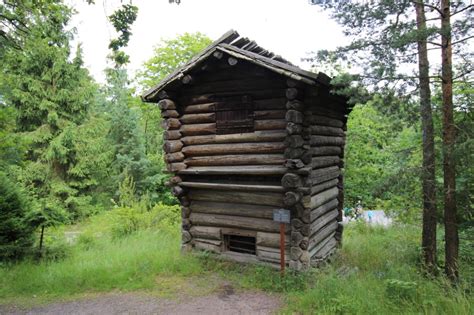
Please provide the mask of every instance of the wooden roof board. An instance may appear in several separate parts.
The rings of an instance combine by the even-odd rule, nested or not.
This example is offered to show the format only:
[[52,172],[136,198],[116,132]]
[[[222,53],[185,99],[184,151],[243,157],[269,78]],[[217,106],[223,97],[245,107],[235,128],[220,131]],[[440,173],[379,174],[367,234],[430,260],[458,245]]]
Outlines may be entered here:
[[322,85],[329,88],[329,84],[330,78],[323,73],[315,73],[298,68],[280,56],[266,50],[247,38],[241,37],[235,30],[230,30],[202,51],[183,66],[177,69],[158,84],[143,94],[142,99],[149,102],[155,102],[158,93],[170,84],[180,80],[183,76],[194,68],[203,63],[216,51],[221,51],[240,59],[246,60],[252,63],[266,68],[281,75],[283,75],[295,80],[303,82],[310,85]]

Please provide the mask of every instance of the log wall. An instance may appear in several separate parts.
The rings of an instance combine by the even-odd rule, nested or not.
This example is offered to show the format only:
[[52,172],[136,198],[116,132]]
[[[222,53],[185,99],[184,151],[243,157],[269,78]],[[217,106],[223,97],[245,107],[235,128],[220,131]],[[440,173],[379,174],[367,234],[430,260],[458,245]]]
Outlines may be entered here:
[[[287,265],[296,270],[305,269],[326,259],[342,240],[343,174],[343,164],[346,123],[344,106],[333,102],[326,88],[309,86],[235,59],[230,62],[224,54],[218,54],[198,71],[184,76],[181,85],[170,91],[161,91],[159,106],[162,111],[165,143],[163,147],[168,170],[176,175],[169,181],[182,206],[182,237],[183,251],[194,248],[227,254],[224,235],[236,235],[256,238],[256,260],[275,264],[279,264],[279,225],[272,220],[273,209],[284,208],[291,210],[292,223],[287,226],[285,247]],[[217,109],[222,108],[246,108],[249,98],[252,104],[253,132],[220,133]],[[235,256],[241,260],[246,257],[239,254]]]
[[[182,241],[184,250],[193,248],[221,253],[226,252],[225,235],[235,235],[256,237],[256,256],[259,261],[275,264],[279,263],[279,225],[272,220],[273,209],[283,207],[284,191],[281,185],[281,178],[285,172],[286,104],[285,92],[286,88],[285,79],[271,73],[240,62],[234,65],[229,64],[225,56],[221,56],[210,63],[206,70],[186,76],[186,81],[175,91],[167,91],[166,96],[175,95],[175,100],[164,99],[159,103],[164,120],[165,158],[169,171],[176,174],[172,181],[173,191],[182,203],[183,225]],[[253,110],[253,132],[218,134],[217,108],[239,108],[242,97],[247,97],[251,99]],[[286,245],[287,257],[290,256],[289,240],[290,232],[288,227]]]

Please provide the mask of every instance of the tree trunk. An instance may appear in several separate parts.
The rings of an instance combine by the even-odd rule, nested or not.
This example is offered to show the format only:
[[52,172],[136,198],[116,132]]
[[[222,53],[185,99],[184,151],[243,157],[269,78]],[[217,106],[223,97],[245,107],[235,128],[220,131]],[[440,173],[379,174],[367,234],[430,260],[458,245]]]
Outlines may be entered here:
[[425,266],[430,273],[435,273],[437,261],[436,231],[437,217],[436,203],[435,164],[434,139],[434,133],[431,102],[431,95],[429,77],[429,65],[427,49],[426,32],[426,18],[423,4],[420,2],[415,3],[417,24],[417,29],[420,35],[418,42],[418,59],[419,71],[420,93],[420,106],[422,130],[423,134],[422,141],[423,152],[422,173],[423,207],[423,220],[422,243],[423,258]]
[[455,141],[455,128],[453,115],[452,74],[452,51],[451,34],[450,11],[450,0],[441,0],[441,9],[442,13],[441,20],[441,34],[442,46],[441,50],[442,62],[442,89],[443,111],[443,159],[444,181],[444,211],[445,239],[446,243],[445,248],[445,270],[446,274],[452,281],[456,281],[458,277],[458,254],[459,242],[456,218],[455,179],[454,145]]
[[40,241],[39,248],[40,254],[41,254],[43,246],[44,233],[45,227],[43,224],[41,228]]

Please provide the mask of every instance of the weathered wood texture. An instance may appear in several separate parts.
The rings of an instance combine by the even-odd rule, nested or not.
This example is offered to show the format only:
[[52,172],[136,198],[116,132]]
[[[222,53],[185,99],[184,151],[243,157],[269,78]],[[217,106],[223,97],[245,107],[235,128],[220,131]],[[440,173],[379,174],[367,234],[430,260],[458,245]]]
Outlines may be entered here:
[[191,213],[190,218],[193,225],[202,225],[218,227],[225,227],[245,229],[257,231],[279,233],[279,223],[266,219],[254,218],[235,216],[213,214]]
[[185,163],[189,166],[213,166],[236,165],[283,165],[286,160],[282,154],[232,154],[230,155],[199,156],[190,157],[185,160]]
[[257,218],[261,218],[272,219],[273,210],[275,207],[270,206],[254,205],[235,203],[216,202],[210,201],[192,201],[190,207],[192,212],[197,213],[219,214],[235,216],[240,216]]
[[191,189],[188,195],[191,200],[196,201],[212,201],[216,202],[239,203],[255,205],[263,205],[279,207],[283,207],[283,194],[279,193],[265,192],[257,192],[225,191],[221,191],[201,189]]

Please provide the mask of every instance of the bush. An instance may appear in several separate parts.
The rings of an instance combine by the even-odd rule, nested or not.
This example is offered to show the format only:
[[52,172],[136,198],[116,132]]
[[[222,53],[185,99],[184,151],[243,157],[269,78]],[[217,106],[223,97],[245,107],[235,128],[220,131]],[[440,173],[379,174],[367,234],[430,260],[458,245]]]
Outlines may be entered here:
[[28,218],[29,209],[25,197],[14,183],[10,181],[4,173],[0,172],[0,260],[4,260],[19,259],[29,252],[34,242],[34,228]]
[[156,205],[151,209],[147,210],[143,207],[136,205],[132,207],[121,207],[113,209],[113,223],[111,233],[113,238],[122,238],[140,230],[151,228],[162,228],[167,229],[172,228],[176,228],[181,220],[180,209],[179,205],[165,205],[160,203]]

